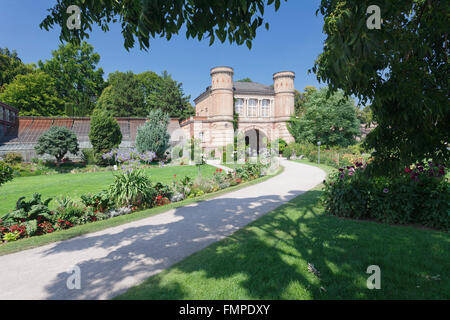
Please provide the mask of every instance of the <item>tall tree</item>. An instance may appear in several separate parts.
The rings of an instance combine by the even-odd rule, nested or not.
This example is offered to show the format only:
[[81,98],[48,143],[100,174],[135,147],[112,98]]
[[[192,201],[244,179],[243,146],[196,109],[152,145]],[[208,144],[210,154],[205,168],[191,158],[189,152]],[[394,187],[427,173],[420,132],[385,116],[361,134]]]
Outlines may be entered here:
[[344,96],[343,92],[339,91],[328,97],[328,88],[323,88],[309,94],[308,98],[305,104],[305,113],[300,118],[292,117],[287,127],[297,142],[317,143],[319,140],[323,145],[330,146],[341,146],[345,147],[356,142],[355,137],[360,134],[360,123],[357,117],[354,101],[350,98]]
[[194,114],[194,109],[189,102],[190,96],[184,96],[182,84],[172,79],[166,71],[160,76],[153,72],[149,71],[138,74],[134,74],[130,71],[126,73],[118,72],[110,74],[108,80],[109,85],[103,92],[98,101],[98,108],[107,111],[112,115],[118,117],[146,117],[150,111],[156,109],[161,109],[167,113],[171,117],[184,119]]
[[118,72],[111,73],[108,78],[108,87],[104,89],[99,99],[98,98],[97,108],[106,111],[113,116],[118,117],[145,117],[148,113],[145,100],[145,89],[138,77],[130,71],[125,73],[117,71]]
[[95,69],[100,60],[100,55],[94,52],[93,46],[85,42],[79,45],[69,44],[63,45],[61,44],[57,50],[52,51],[52,58],[44,62],[40,61],[37,63],[41,69],[55,79],[59,97],[65,101],[66,105],[66,114],[70,116],[85,116],[90,115],[95,105],[95,101],[102,91],[104,87],[103,72],[102,68]]
[[[324,17],[324,31],[327,35],[323,51],[312,70],[316,73],[319,80],[328,83],[332,90],[343,89],[347,95],[355,95],[364,103],[370,101],[374,119],[378,125],[368,136],[366,141],[368,146],[376,150],[373,154],[375,168],[394,172],[411,163],[428,159],[446,162],[450,161],[450,152],[447,145],[450,140],[450,114],[449,101],[450,83],[447,78],[450,73],[448,59],[450,52],[448,14],[448,1],[432,0],[405,0],[401,1],[379,0],[329,0],[321,2],[320,12]],[[379,17],[374,13],[367,14],[369,6],[377,4],[381,11]],[[373,28],[371,24],[372,19],[384,20],[379,29]]]
[[303,93],[299,92],[301,91],[295,90],[295,98],[294,102],[295,110],[295,115],[298,116],[302,116],[306,110],[305,109],[305,105],[311,93],[312,93],[318,90],[313,86],[308,86],[304,88],[304,92]]
[[182,87],[182,83],[175,81],[165,70],[160,77],[160,80],[156,82],[155,88],[147,94],[146,100],[149,110],[160,109],[169,114],[170,117],[184,119],[189,117],[195,114],[194,108],[192,106],[189,102],[190,96],[184,96]]
[[39,70],[38,71],[26,74],[27,75],[17,75],[15,78],[10,84],[6,85],[2,93],[0,93],[0,101],[8,104],[14,106],[19,109],[19,115],[24,116],[60,116],[65,114],[64,107],[64,101],[58,97],[58,93],[55,80],[47,74]]
[[[88,37],[92,29],[92,24],[98,24],[104,31],[108,31],[110,23],[120,21],[124,40],[124,45],[127,50],[134,47],[136,37],[142,50],[149,48],[150,38],[165,37],[168,41],[174,35],[179,33],[180,29],[184,26],[186,30],[186,37],[198,38],[198,41],[208,36],[210,44],[214,43],[216,36],[222,43],[228,39],[230,43],[246,44],[250,49],[257,30],[264,22],[263,16],[266,8],[273,4],[277,12],[282,0],[264,0],[250,0],[216,1],[194,0],[167,0],[163,1],[145,0],[132,0],[124,2],[113,0],[57,0],[55,6],[49,9],[50,13],[39,26],[47,30],[57,24],[61,27],[60,40],[77,42]],[[78,5],[80,9],[80,29],[69,30],[66,23],[70,15],[65,12],[70,5]],[[269,30],[269,25],[266,21],[265,26]]]
[[5,85],[11,83],[17,75],[24,75],[30,73],[34,71],[34,65],[28,65],[24,64],[18,56],[17,52],[15,50],[11,51],[7,48],[0,48],[0,93],[4,89]]

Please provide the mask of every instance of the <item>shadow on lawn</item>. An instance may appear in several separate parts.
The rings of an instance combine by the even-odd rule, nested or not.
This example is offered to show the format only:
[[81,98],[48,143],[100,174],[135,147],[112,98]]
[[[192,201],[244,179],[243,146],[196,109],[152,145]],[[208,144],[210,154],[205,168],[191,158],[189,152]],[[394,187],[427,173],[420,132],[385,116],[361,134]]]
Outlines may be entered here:
[[[257,207],[246,213],[242,212],[251,208],[255,202],[262,202],[265,207],[277,207],[282,199],[273,196],[242,199],[213,199],[208,201],[212,206],[195,205],[176,209],[170,221],[163,221],[162,215],[151,224],[129,228],[119,233],[79,238],[63,242],[46,251],[47,255],[90,248],[94,250],[105,250],[109,252],[105,258],[87,260],[79,265],[82,275],[81,290],[66,290],[67,273],[59,274],[53,285],[47,288],[48,299],[93,299],[111,297],[124,292],[129,280],[134,279],[141,281],[147,279],[141,286],[133,288],[120,298],[143,299],[293,299],[422,298],[431,297],[444,298],[449,281],[431,282],[417,274],[417,278],[411,277],[417,269],[431,275],[439,272],[443,279],[448,261],[445,255],[449,248],[448,237],[437,233],[365,222],[343,220],[323,215],[318,204],[321,191],[311,191],[281,207],[242,230],[175,265],[170,272],[190,277],[191,284],[172,277],[170,281],[165,281],[166,273],[147,278],[172,264],[174,260],[168,261],[169,255],[178,261],[222,238],[254,219]],[[380,265],[382,272],[382,290],[367,290],[366,285],[366,269],[371,264]],[[208,280],[220,282],[234,277],[235,292],[209,285]],[[307,262],[313,263],[320,272],[320,279],[307,271]],[[220,208],[231,203],[234,209],[225,211]],[[444,247],[436,249],[437,237]],[[192,240],[186,240],[185,234],[191,234]],[[425,252],[429,259],[424,261]]]

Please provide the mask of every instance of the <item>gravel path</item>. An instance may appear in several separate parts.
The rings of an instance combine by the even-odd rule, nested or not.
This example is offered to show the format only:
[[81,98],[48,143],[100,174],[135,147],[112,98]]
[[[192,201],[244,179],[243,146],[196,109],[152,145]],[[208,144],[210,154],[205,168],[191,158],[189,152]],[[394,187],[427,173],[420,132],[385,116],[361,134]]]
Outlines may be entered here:
[[[281,164],[286,168],[283,173],[264,182],[222,195],[216,198],[171,210],[161,214],[79,237],[0,257],[0,299],[109,299],[140,283],[150,276],[156,274],[188,256],[229,235],[289,200],[321,183],[326,175],[321,169],[303,164],[282,160]],[[80,271],[80,289],[77,289],[77,282],[75,276]]]

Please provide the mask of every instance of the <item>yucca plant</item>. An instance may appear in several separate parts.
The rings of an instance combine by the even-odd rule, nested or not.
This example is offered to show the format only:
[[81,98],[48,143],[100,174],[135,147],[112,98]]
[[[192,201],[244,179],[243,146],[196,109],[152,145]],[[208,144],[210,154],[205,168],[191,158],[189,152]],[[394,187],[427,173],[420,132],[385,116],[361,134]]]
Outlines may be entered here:
[[151,204],[155,193],[154,189],[148,176],[144,174],[141,170],[132,170],[128,171],[122,172],[115,174],[115,180],[108,190],[110,195],[115,201],[118,206],[127,206],[139,204],[142,205]]

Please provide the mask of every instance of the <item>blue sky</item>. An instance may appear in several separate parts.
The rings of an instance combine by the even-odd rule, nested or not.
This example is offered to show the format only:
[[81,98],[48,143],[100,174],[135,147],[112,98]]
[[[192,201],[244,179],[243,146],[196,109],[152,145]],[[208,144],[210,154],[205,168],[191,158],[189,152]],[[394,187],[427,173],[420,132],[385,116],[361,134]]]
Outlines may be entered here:
[[[209,71],[212,67],[225,65],[235,68],[235,81],[249,76],[253,81],[271,85],[273,73],[285,70],[290,70],[296,73],[295,87],[301,91],[306,85],[322,86],[317,81],[315,75],[307,73],[322,50],[325,36],[322,32],[323,22],[322,17],[315,14],[321,0],[290,0],[286,2],[282,1],[279,11],[275,12],[272,5],[263,16],[270,25],[269,32],[263,26],[259,29],[251,51],[246,47],[217,42],[210,47],[208,40],[186,39],[183,32],[169,41],[161,39],[150,40],[150,51],[141,51],[138,47],[129,51],[124,50],[120,26],[112,25],[109,32],[105,33],[98,28],[94,29],[88,41],[102,57],[99,64],[105,72],[105,79],[110,72],[130,70],[137,73],[149,70],[159,73],[166,69],[177,81],[182,82],[185,93],[191,96],[191,101],[201,93],[210,83]],[[51,58],[51,51],[59,46],[59,26],[48,32],[38,27],[47,14],[47,9],[52,7],[56,1],[46,0],[0,0],[0,47],[6,47],[17,50],[18,54],[25,63],[35,63],[39,60],[45,60]]]

